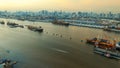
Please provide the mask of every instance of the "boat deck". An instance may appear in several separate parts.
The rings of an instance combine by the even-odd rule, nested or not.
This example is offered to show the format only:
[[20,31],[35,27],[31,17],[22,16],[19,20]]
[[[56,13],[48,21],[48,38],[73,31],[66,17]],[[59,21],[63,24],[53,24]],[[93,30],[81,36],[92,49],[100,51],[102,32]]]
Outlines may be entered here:
[[120,59],[120,51],[116,50],[109,50],[103,49],[96,47],[94,48],[94,52],[103,56],[111,58]]

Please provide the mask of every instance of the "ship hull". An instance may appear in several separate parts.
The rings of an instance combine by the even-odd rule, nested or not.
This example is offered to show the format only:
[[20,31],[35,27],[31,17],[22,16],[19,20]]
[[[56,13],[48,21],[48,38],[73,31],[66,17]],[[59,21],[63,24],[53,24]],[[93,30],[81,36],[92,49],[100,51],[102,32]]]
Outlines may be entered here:
[[120,52],[116,51],[117,50],[113,51],[107,50],[101,48],[95,47],[94,49],[94,53],[96,53],[109,58],[120,59]]

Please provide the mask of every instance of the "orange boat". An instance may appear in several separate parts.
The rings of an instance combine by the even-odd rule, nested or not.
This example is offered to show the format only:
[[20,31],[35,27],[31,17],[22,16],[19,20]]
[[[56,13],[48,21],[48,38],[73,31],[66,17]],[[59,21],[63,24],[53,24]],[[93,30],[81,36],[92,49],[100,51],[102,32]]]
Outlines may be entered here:
[[95,53],[99,54],[108,58],[120,59],[120,51],[116,49],[116,41],[115,40],[111,43],[108,39],[107,41],[103,42],[105,41],[100,41],[99,43],[95,45],[94,49],[94,53]]
[[87,39],[87,43],[91,43],[90,44],[92,43],[94,46],[94,53],[96,53],[109,58],[120,59],[120,51],[117,50],[116,47],[119,48],[120,48],[120,44],[119,46],[120,42],[119,44],[118,42],[116,46],[116,42],[114,39],[113,41],[106,39],[92,38],[94,39]]
[[95,46],[98,47],[105,49],[107,49],[105,48],[111,49],[115,48],[116,43],[115,39],[114,41],[111,41],[106,39],[102,39],[94,38],[92,39],[87,39],[87,41],[86,42]]
[[100,39],[99,41],[95,43],[95,46],[105,49],[108,48],[106,49],[111,49],[115,48],[116,43],[115,39],[114,41],[112,41],[105,39]]

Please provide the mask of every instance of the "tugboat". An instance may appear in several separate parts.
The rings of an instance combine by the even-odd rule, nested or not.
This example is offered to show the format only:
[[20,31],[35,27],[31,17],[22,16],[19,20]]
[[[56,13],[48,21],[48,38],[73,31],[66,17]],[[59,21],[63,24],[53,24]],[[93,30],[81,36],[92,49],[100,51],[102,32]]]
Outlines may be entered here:
[[69,23],[62,21],[55,20],[52,22],[53,24],[62,25],[69,26]]
[[43,28],[41,26],[37,27],[35,26],[27,25],[27,28],[30,30],[39,32],[43,32]]
[[91,44],[93,44],[94,45],[97,40],[98,42],[98,38],[94,37],[96,38],[88,39],[87,39],[86,43]]

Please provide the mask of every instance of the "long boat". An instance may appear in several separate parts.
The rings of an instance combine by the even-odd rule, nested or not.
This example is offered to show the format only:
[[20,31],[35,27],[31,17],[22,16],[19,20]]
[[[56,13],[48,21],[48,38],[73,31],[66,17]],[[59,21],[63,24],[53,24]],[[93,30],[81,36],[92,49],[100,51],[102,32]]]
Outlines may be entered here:
[[98,29],[102,29],[106,26],[102,25],[95,24],[91,24],[85,23],[87,24],[81,23],[70,23],[70,25],[78,26],[83,27],[94,28]]
[[104,27],[104,30],[107,31],[116,32],[120,32],[120,26],[119,28],[118,24],[114,25],[111,25]]
[[109,58],[120,59],[120,52],[115,50],[110,50],[104,49],[97,47],[94,48],[94,53],[96,53]]
[[20,24],[8,22],[7,25],[12,28],[18,27],[23,28],[25,27],[22,25],[18,25]]
[[106,31],[117,32],[119,32],[120,34],[120,29],[116,29],[108,28],[103,29]]

